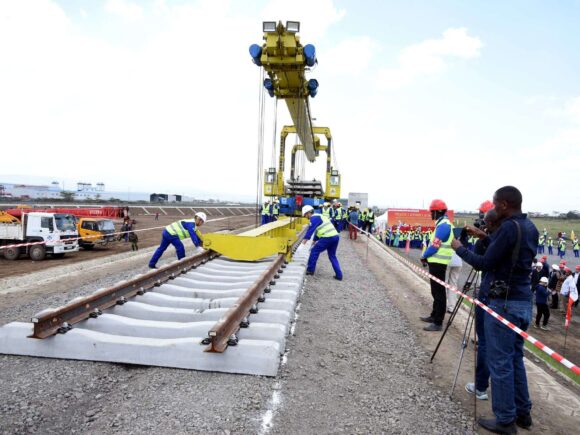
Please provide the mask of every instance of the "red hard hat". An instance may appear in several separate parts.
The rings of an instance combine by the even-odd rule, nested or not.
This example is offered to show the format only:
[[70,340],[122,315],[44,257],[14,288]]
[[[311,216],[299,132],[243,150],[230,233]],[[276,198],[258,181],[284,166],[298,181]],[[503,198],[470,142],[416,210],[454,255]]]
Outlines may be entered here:
[[431,203],[429,209],[431,211],[440,211],[447,210],[447,207],[444,201],[439,199],[434,199]]
[[494,205],[491,201],[487,200],[486,199],[479,207],[479,211],[483,213],[487,213],[490,210],[494,208]]
[[580,271],[580,265],[577,265],[575,268],[575,270]]

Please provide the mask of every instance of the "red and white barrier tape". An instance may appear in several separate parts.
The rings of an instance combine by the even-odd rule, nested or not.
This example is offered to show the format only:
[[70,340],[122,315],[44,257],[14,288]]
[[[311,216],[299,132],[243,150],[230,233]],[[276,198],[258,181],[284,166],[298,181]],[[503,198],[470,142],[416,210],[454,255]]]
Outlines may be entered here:
[[544,344],[516,326],[507,320],[480,301],[459,291],[456,287],[452,286],[430,274],[420,267],[398,254],[387,249],[382,243],[369,233],[363,230],[357,229],[361,232],[366,234],[388,252],[402,261],[418,273],[435,281],[457,294],[462,296],[469,301],[477,305],[493,317],[512,330],[539,349],[563,365],[577,375],[580,375],[580,367],[565,358]]
[[[62,239],[54,241],[42,241],[25,243],[0,246],[0,251],[4,249],[29,246],[46,244],[47,242],[51,242],[56,245],[61,245],[71,241],[75,241],[83,239],[100,238],[112,236],[124,235],[133,232],[141,232],[153,230],[164,229],[167,225],[162,226],[148,228],[131,230],[127,231],[122,231],[111,233],[104,235],[96,235],[70,238]],[[224,220],[235,216],[229,216],[227,217],[222,217],[208,220],[207,222],[214,222]],[[253,216],[253,214],[246,214],[242,215],[237,215],[234,217],[240,217]]]

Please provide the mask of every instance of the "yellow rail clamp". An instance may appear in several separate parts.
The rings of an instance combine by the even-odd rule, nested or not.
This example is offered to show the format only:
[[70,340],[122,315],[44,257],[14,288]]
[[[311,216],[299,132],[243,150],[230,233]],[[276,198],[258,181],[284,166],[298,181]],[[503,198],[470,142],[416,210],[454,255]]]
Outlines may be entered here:
[[203,247],[217,252],[231,259],[243,261],[256,261],[277,254],[286,254],[289,260],[291,256],[290,247],[296,240],[303,226],[308,223],[307,219],[298,217],[296,218],[282,217],[277,221],[266,224],[240,234],[226,234],[210,233],[203,235]]

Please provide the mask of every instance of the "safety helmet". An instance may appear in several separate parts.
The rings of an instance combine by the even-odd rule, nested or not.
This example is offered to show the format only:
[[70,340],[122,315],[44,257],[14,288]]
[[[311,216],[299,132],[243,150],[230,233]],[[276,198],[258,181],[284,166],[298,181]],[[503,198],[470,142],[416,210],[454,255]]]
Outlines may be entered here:
[[445,202],[442,200],[438,199],[434,199],[431,203],[429,207],[429,210],[432,211],[440,211],[447,210],[447,206]]
[[541,277],[540,279],[540,283],[546,284],[547,286],[548,282],[548,278],[546,277]]
[[330,204],[329,202],[324,202],[324,204],[323,205],[327,207],[331,205]]
[[305,205],[302,209],[302,216],[305,216],[307,213],[315,211],[313,207],[309,205]]
[[479,211],[483,213],[487,213],[490,210],[494,208],[494,204],[491,201],[487,200],[483,202],[482,202],[479,207]]
[[205,213],[203,212],[197,212],[195,215],[195,217],[197,217],[201,219],[204,223],[207,221],[207,217]]
[[580,271],[580,265],[576,265],[575,269],[576,271]]
[[557,271],[559,270],[559,266],[557,264],[553,264],[552,267],[553,270]]

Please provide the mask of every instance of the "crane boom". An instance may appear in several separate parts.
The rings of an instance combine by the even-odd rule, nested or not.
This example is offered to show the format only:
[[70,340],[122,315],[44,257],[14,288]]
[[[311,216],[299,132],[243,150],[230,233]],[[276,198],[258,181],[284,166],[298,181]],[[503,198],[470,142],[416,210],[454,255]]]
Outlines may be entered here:
[[270,96],[285,100],[298,136],[302,144],[308,161],[314,162],[318,154],[314,142],[314,135],[308,97],[314,97],[318,89],[318,81],[314,79],[307,80],[305,76],[306,71],[317,63],[315,47],[310,44],[303,46],[297,33],[299,29],[299,23],[288,21],[285,26],[280,22],[263,22],[264,38],[263,45],[253,44],[250,48],[250,53],[255,64],[259,66],[263,66],[268,76],[264,81],[264,85]]

